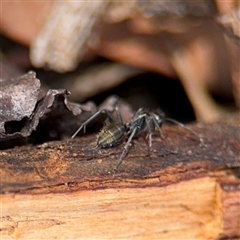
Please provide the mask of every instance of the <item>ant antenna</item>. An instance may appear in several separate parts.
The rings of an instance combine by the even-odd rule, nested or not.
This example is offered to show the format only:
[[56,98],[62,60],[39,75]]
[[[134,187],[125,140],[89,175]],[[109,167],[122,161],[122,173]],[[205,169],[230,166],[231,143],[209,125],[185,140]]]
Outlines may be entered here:
[[181,127],[186,129],[190,132],[196,137],[197,137],[200,143],[200,145],[203,145],[204,143],[203,139],[197,134],[189,128],[182,123],[178,121],[171,118],[164,118],[164,121],[167,121],[172,122],[180,126]]

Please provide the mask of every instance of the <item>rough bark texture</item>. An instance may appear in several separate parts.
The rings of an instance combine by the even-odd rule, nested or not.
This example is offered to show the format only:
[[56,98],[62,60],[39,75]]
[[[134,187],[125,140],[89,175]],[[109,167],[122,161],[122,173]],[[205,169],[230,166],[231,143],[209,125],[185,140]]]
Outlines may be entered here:
[[26,146],[0,152],[2,218],[1,235],[2,239],[103,239],[113,238],[150,239],[240,239],[240,148],[239,139],[240,133],[238,120],[230,124],[194,125],[190,127],[204,139],[204,145],[200,146],[197,139],[187,131],[181,128],[173,126],[164,126],[163,131],[166,139],[161,139],[156,131],[153,137],[153,147],[150,152],[145,138],[140,136],[134,140],[129,153],[117,171],[115,170],[116,162],[123,148],[123,144],[115,148],[96,150],[96,135],[85,136],[66,142],[51,142],[38,146]]

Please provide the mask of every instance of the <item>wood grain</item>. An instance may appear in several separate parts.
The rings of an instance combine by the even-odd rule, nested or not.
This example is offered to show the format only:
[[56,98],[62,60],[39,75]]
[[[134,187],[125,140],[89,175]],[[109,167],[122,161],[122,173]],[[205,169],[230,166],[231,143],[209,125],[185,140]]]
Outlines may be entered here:
[[51,142],[38,146],[28,146],[5,150],[0,152],[2,219],[1,235],[2,239],[115,239],[123,238],[128,239],[235,239],[240,238],[240,182],[240,159],[239,155],[240,149],[239,140],[240,132],[237,121],[233,124],[193,125],[189,127],[200,135],[204,140],[203,146],[188,132],[178,127],[172,126],[164,126],[163,131],[166,139],[161,139],[157,133],[154,134],[153,148],[150,152],[143,135],[135,139],[129,153],[117,171],[114,170],[117,159],[123,148],[123,144],[115,148],[95,150],[96,135],[82,136],[75,140],[58,142]]

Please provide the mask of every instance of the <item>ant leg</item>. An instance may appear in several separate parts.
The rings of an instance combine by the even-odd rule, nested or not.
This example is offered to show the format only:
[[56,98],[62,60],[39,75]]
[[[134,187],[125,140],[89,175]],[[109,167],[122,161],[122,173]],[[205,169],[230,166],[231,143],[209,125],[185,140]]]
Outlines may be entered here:
[[88,123],[89,123],[99,115],[102,113],[106,114],[109,119],[109,120],[113,122],[114,121],[110,113],[111,112],[106,111],[108,110],[102,109],[98,111],[83,123],[82,124],[77,130],[71,137],[72,139],[76,137],[75,136],[84,128],[84,132],[85,130],[85,129]]
[[145,117],[146,126],[147,126],[148,133],[147,137],[149,138],[149,142],[148,144],[150,151],[152,147],[152,133],[151,129],[150,122],[152,119],[149,119]]
[[117,162],[117,164],[115,168],[116,170],[122,162],[123,159],[126,155],[127,154],[129,145],[132,140],[133,137],[135,136],[137,128],[134,128],[134,129],[131,134],[129,138],[128,139],[127,143],[125,144],[124,149],[122,153]]
[[182,123],[176,120],[169,118],[165,118],[164,121],[167,121],[172,122],[180,126],[181,126],[181,127],[186,129],[190,132],[196,137],[197,137],[199,141],[201,146],[204,145],[204,142],[202,138],[200,137],[193,131],[187,127]]
[[160,126],[162,122],[158,123],[158,121],[156,119],[154,114],[151,114],[152,119],[156,128],[158,129],[160,136],[162,139],[165,139],[165,137],[162,131],[161,126]]
[[146,117],[146,114],[138,114],[140,113],[144,110],[141,108],[140,107],[137,111],[137,113],[136,111],[132,117],[132,120],[130,121],[134,121],[133,122],[142,117],[142,115],[145,115]]
[[121,125],[123,125],[123,121],[121,115],[121,114],[118,107],[116,105],[115,110],[117,115],[118,121]]

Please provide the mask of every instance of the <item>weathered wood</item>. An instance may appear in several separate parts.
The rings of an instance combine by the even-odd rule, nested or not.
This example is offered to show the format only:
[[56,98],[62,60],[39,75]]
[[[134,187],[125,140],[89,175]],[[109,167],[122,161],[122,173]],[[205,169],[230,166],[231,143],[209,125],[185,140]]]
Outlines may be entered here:
[[232,239],[240,237],[240,165],[239,122],[231,125],[219,124],[192,126],[190,127],[204,139],[204,145],[200,146],[198,140],[190,133],[178,127],[163,126],[163,131],[166,139],[161,139],[156,131],[154,135],[153,148],[151,153],[148,149],[147,142],[141,137],[135,139],[129,153],[117,171],[114,170],[117,159],[123,148],[123,144],[115,148],[99,150],[95,149],[96,135],[85,136],[69,142],[51,142],[38,146],[26,146],[0,152],[2,219],[2,229],[1,233],[3,239],[52,239],[56,238],[69,239],[103,238],[164,239]]

